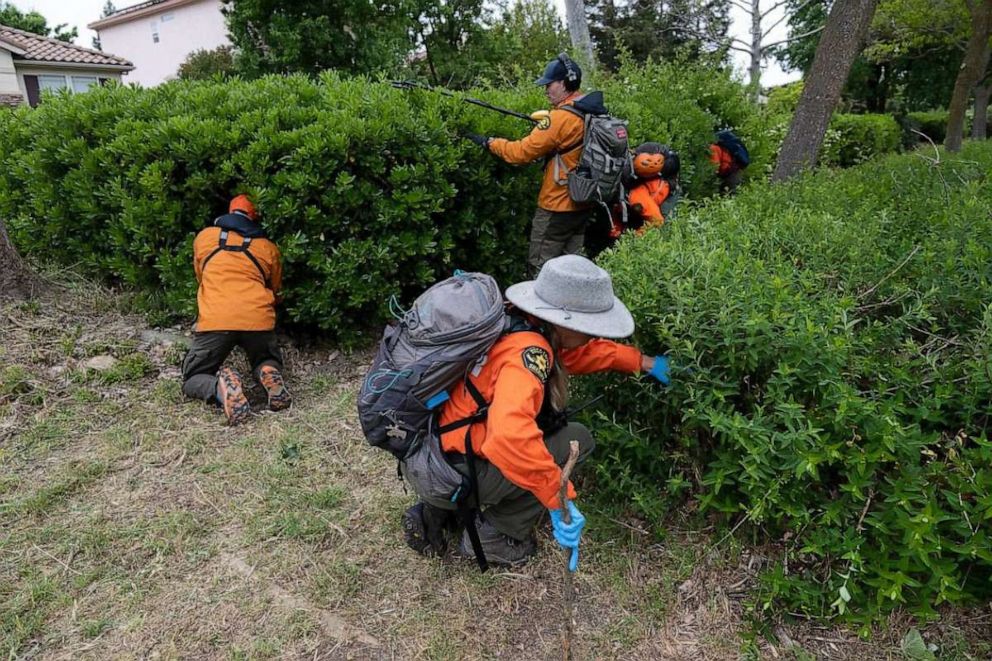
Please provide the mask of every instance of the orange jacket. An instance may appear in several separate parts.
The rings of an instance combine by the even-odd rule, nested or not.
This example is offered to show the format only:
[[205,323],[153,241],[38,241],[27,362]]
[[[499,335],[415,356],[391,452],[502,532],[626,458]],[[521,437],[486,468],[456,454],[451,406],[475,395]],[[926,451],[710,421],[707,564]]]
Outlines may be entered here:
[[[546,378],[554,359],[550,344],[540,333],[529,331],[505,334],[490,350],[482,366],[468,376],[490,406],[487,419],[470,426],[473,451],[496,466],[506,478],[518,486],[531,492],[549,509],[558,509],[561,472],[543,441],[543,434],[535,421],[544,400]],[[642,355],[636,348],[596,338],[579,348],[562,351],[561,358],[566,370],[573,374],[585,374],[609,370],[634,373],[640,371]],[[465,385],[455,388],[441,412],[440,424],[444,425],[471,416],[478,407]],[[443,434],[441,441],[444,450],[464,453],[465,428]],[[569,497],[575,497],[574,488],[569,484]]]
[[654,227],[661,226],[665,220],[661,211],[661,206],[670,194],[670,186],[667,181],[659,177],[640,182],[629,192],[628,201],[631,206],[639,208],[639,215],[644,221],[644,227]]
[[[550,112],[550,123],[537,125],[529,135],[518,141],[510,141],[504,138],[492,138],[488,146],[492,153],[508,163],[516,165],[528,164],[544,158],[548,159],[544,168],[544,177],[538,199],[538,207],[547,211],[560,212],[575,211],[586,207],[574,202],[569,195],[565,178],[569,172],[577,166],[582,153],[581,147],[584,136],[584,119],[568,110],[561,110],[562,106],[574,104],[581,96],[576,91]],[[553,157],[554,152],[569,150],[561,155],[564,171],[559,168],[557,181],[555,175],[557,159]]]
[[[264,272],[264,276],[246,254],[239,252],[221,250],[210,257],[219,246],[221,227],[211,226],[201,231],[194,240],[194,269],[199,285],[197,296],[198,310],[196,331],[266,331],[275,328],[275,304],[280,298],[282,274],[280,252],[273,242],[265,238],[252,238],[249,248]],[[244,237],[231,229],[228,234],[228,245],[240,245]],[[204,269],[204,263],[209,257],[209,261]]]
[[710,144],[710,160],[717,168],[717,172],[718,176],[725,176],[731,173],[735,169],[736,164],[730,152],[717,144]]

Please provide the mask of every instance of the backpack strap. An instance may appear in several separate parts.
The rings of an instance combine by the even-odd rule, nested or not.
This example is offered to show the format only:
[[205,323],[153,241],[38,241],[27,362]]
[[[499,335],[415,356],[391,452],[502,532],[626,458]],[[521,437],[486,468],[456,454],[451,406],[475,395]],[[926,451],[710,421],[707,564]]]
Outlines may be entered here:
[[[465,447],[465,460],[468,466],[469,478],[469,493],[461,494],[456,503],[458,511],[472,546],[480,571],[484,573],[489,567],[478,533],[475,513],[480,510],[480,503],[478,491],[478,483],[474,449],[471,440],[471,425],[486,419],[488,415],[489,405],[469,378],[465,378],[465,385],[477,406],[476,412],[470,416],[442,426],[436,432],[440,435],[462,427],[467,427],[464,441]],[[470,495],[475,494],[475,508],[470,505]]]
[[555,151],[548,155],[546,163],[554,161],[554,180],[556,184],[562,186],[567,184],[567,179],[569,172],[563,161],[563,155],[571,152],[583,146],[585,142],[585,138],[588,133],[589,123],[591,115],[583,112],[571,105],[565,105],[559,109],[575,115],[583,119],[583,135],[578,141],[564,148]]
[[243,242],[239,245],[232,245],[228,244],[229,231],[226,229],[222,229],[219,237],[218,246],[203,261],[200,268],[202,274],[210,260],[221,251],[238,252],[245,254],[258,270],[266,287],[271,289],[269,278],[258,260],[249,249],[252,241],[252,237],[243,237]]

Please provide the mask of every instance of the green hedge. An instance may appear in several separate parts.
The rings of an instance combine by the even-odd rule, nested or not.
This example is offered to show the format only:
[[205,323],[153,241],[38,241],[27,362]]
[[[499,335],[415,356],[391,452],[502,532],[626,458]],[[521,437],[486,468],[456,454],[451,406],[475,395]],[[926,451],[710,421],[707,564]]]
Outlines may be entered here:
[[831,120],[830,127],[822,149],[820,160],[821,164],[844,167],[849,167],[882,155],[900,152],[902,135],[900,126],[893,116],[882,114],[835,114]]
[[[911,112],[906,114],[904,122],[905,129],[908,134],[907,139],[913,143],[924,142],[926,140],[914,131],[918,131],[937,144],[942,144],[945,138],[949,117],[949,110],[932,110],[930,111]],[[966,117],[965,136],[970,135],[971,127],[971,117]]]
[[761,600],[818,615],[841,613],[875,614],[902,603],[925,615],[940,603],[985,599],[992,595],[992,448],[988,433],[992,395],[992,145],[968,143],[960,156],[946,155],[940,172],[913,155],[896,156],[848,170],[823,171],[788,185],[752,187],[733,200],[714,202],[640,239],[627,239],[603,261],[639,324],[636,342],[648,352],[669,352],[677,371],[671,389],[645,388],[636,383],[589,382],[592,391],[608,393],[610,417],[601,416],[597,435],[597,490],[610,500],[630,499],[647,515],[660,517],[670,505],[726,515],[727,525],[747,517],[756,537],[775,544],[784,556],[765,577]]
[[[526,251],[526,228],[533,211],[541,176],[537,167],[515,168],[499,162],[459,136],[469,132],[515,137],[525,135],[530,125],[440,95],[394,89],[387,83],[325,75],[316,81],[303,77],[271,77],[253,81],[174,82],[147,91],[113,85],[83,94],[48,97],[39,108],[0,114],[0,211],[21,251],[37,259],[82,265],[89,272],[139,290],[148,306],[169,316],[192,316],[196,302],[190,249],[194,233],[224,211],[227,198],[240,191],[253,193],[269,230],[285,255],[288,320],[324,329],[344,341],[384,320],[391,292],[405,299],[454,268],[485,270],[508,282],[522,275]],[[638,68],[627,66],[604,90],[612,112],[630,119],[632,140],[657,139],[675,144],[684,154],[685,182],[691,193],[703,194],[713,189],[714,174],[706,159],[714,125],[754,126],[743,88],[726,74],[674,62]],[[528,81],[518,89],[476,91],[492,103],[526,111],[547,106],[543,91]]]

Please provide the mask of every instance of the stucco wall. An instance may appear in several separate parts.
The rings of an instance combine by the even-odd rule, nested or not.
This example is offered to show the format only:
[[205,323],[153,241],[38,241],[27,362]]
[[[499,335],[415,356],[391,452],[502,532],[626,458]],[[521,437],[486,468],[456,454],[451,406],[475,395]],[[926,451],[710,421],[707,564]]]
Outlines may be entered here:
[[0,47],[0,94],[16,94],[21,93],[10,52]]
[[[131,61],[136,68],[125,77],[125,82],[138,83],[144,86],[154,86],[174,77],[180,65],[191,52],[201,49],[211,49],[230,43],[221,9],[221,0],[201,0],[197,2],[101,29],[99,34],[103,50]],[[153,42],[153,33],[157,30],[159,42]],[[171,20],[162,20],[171,13]]]

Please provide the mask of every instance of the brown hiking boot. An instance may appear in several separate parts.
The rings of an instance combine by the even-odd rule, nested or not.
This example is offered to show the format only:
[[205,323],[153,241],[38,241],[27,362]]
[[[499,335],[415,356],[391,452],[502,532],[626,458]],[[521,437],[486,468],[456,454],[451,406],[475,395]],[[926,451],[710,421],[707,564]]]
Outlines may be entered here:
[[222,367],[218,372],[218,398],[230,425],[237,425],[246,421],[250,413],[250,405],[243,391],[241,379],[237,372],[229,367]]
[[280,370],[271,365],[265,365],[259,369],[259,380],[267,392],[269,408],[273,411],[279,411],[287,408],[292,404],[292,399],[286,387]]
[[[475,521],[483,552],[488,562],[494,566],[510,567],[522,565],[532,556],[536,554],[536,543],[532,534],[524,540],[518,540],[501,533],[490,523],[483,518],[477,515]],[[462,535],[458,552],[461,557],[468,559],[476,559],[468,531],[464,530]]]

